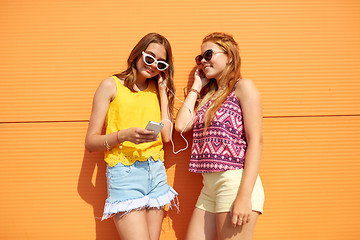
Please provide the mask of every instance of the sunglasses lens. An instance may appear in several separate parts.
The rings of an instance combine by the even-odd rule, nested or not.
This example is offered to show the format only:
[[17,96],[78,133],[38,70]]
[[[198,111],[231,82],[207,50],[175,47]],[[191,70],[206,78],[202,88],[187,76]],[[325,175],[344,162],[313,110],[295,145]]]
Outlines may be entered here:
[[205,51],[203,55],[200,55],[196,56],[195,60],[197,65],[200,65],[203,58],[207,61],[211,60],[213,53],[214,52],[210,49],[206,51]]
[[213,52],[210,48],[210,50],[205,51],[203,55],[204,55],[205,60],[207,61],[211,60],[213,53]]
[[167,65],[163,62],[158,62],[157,67],[159,70],[165,70],[167,67]]
[[195,60],[197,65],[200,65],[203,58],[203,56],[201,55],[197,55],[199,56],[196,56]]
[[145,59],[145,63],[149,65],[153,64],[155,60],[149,56],[146,56]]

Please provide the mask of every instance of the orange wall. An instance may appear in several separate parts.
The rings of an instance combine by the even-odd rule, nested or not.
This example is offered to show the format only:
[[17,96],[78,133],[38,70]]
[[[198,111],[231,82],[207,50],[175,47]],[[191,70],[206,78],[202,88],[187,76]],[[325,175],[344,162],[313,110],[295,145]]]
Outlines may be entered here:
[[[0,7],[0,213],[0,239],[118,239],[112,220],[101,222],[97,217],[101,216],[106,194],[105,166],[101,153],[88,154],[84,149],[84,138],[90,113],[92,97],[100,81],[113,73],[121,71],[132,48],[142,36],[149,32],[158,32],[166,36],[172,44],[176,66],[175,81],[178,98],[183,99],[183,90],[194,67],[194,56],[199,53],[202,38],[212,31],[223,31],[233,34],[240,46],[243,76],[254,80],[263,97],[265,142],[261,174],[266,194],[265,211],[258,221],[254,239],[296,240],[301,239],[360,239],[360,189],[360,2],[353,0],[236,1],[200,1],[196,0],[174,1],[159,0],[155,1],[75,0],[70,1],[20,0],[0,0]],[[170,184],[180,193],[181,214],[169,210],[164,220],[161,239],[183,239],[193,206],[201,186],[201,176],[187,172],[189,151],[174,155],[170,144],[166,146],[166,165]],[[176,150],[186,145],[175,133]]]

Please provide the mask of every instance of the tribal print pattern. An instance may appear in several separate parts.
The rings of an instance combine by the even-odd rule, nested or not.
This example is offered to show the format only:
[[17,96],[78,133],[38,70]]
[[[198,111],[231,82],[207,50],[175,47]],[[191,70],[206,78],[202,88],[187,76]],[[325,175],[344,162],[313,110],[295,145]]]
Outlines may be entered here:
[[205,135],[203,135],[205,114],[212,101],[208,101],[197,113],[194,120],[193,139],[189,171],[201,173],[210,172],[216,172],[237,169],[241,169],[244,167],[245,153],[247,145],[245,137],[242,114],[239,101],[236,96],[234,91],[232,91],[221,106],[216,113],[213,121],[209,126]]

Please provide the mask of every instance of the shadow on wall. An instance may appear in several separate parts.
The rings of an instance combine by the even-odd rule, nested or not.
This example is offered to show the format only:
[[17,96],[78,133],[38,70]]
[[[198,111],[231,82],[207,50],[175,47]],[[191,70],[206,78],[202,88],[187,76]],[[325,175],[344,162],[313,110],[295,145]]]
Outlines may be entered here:
[[[176,235],[176,239],[185,239],[187,228],[198,197],[202,187],[202,178],[201,174],[193,173],[188,171],[192,142],[192,130],[182,135],[187,139],[189,145],[187,149],[177,154],[173,154],[171,142],[164,145],[165,153],[165,165],[166,169],[170,168],[172,165],[176,164],[173,187],[179,193],[180,214],[175,210],[171,210],[165,213],[172,219],[172,227],[174,230]],[[174,130],[173,133],[173,138],[175,145],[175,151],[186,147],[186,143],[178,132]],[[196,65],[189,74],[189,77],[187,87],[178,92],[183,93],[185,98],[194,81],[194,74],[197,67]]]
[[[183,151],[175,155],[172,151],[171,143],[165,145],[165,165],[166,169],[170,168],[174,164],[176,164],[173,187],[178,193],[180,212],[178,213],[176,209],[168,210],[170,211],[165,212],[165,217],[170,217],[172,221],[172,227],[175,233],[177,239],[185,239],[186,232],[190,218],[192,213],[200,191],[202,186],[202,179],[201,174],[197,174],[189,172],[188,170],[190,155],[192,136],[192,131],[184,134],[184,136],[189,142],[189,148],[185,151]],[[180,136],[180,134],[174,131],[174,138],[175,146],[176,150],[185,147],[185,143],[181,146],[184,141]],[[163,229],[163,231],[168,231],[168,229]]]
[[[105,172],[106,174],[106,164],[104,161],[102,152],[98,152],[90,153],[85,151],[82,165],[79,177],[78,184],[78,192],[82,199],[86,202],[92,205],[93,209],[95,225],[96,225],[96,240],[119,240],[118,234],[116,228],[112,219],[108,219],[103,221],[101,219],[103,212],[105,201],[107,197],[107,186]],[[95,184],[92,180],[95,173]]]

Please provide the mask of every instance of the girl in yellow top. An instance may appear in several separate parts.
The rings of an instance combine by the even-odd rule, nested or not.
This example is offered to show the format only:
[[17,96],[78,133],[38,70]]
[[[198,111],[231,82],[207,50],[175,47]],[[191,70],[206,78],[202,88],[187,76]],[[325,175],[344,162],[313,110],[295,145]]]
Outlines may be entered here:
[[[86,150],[91,151],[105,150],[104,160],[107,164],[107,179],[108,197],[105,204],[103,219],[113,217],[121,239],[159,239],[161,230],[164,206],[171,203],[177,197],[177,192],[167,184],[167,178],[164,165],[163,141],[169,142],[173,116],[173,108],[174,96],[170,91],[174,92],[173,76],[174,70],[171,46],[166,38],[156,33],[151,33],[144,36],[133,49],[128,59],[128,68],[121,73],[106,79],[99,86],[94,96],[92,110],[85,142]],[[149,121],[162,122],[164,125],[159,136],[148,130],[144,130]],[[104,124],[106,128],[106,133],[102,134]]]

